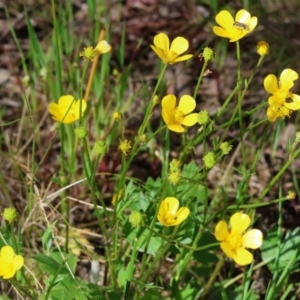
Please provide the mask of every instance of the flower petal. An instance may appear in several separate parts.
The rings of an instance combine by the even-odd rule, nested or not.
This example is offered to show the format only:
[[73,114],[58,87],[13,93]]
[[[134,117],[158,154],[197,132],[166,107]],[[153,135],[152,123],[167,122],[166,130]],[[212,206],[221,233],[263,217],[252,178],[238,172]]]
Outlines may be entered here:
[[191,96],[187,95],[183,95],[180,99],[178,107],[179,111],[185,115],[188,114],[194,110],[196,106],[196,102]]
[[247,24],[249,28],[249,31],[247,32],[250,32],[254,30],[254,29],[257,25],[258,20],[257,17],[252,17],[248,23]]
[[169,51],[169,40],[168,36],[164,33],[161,33],[157,34],[154,38],[154,44],[156,47],[166,51]]
[[223,242],[220,244],[221,248],[226,255],[230,258],[234,258],[235,257],[235,253],[228,243],[227,242]]
[[238,11],[235,18],[235,21],[238,22],[245,24],[248,24],[249,20],[250,22],[251,17],[250,13],[244,9],[242,9]]
[[22,267],[24,263],[24,258],[20,255],[16,255],[14,258],[13,263],[13,267],[15,270],[19,270]]
[[269,121],[272,122],[274,122],[279,116],[280,118],[280,115],[279,110],[274,108],[273,106],[269,106],[267,110],[267,114],[266,112]]
[[215,228],[215,229],[214,233],[217,240],[219,241],[223,241],[228,237],[229,233],[228,227],[226,222],[222,220],[218,222]]
[[176,104],[176,96],[172,94],[170,94],[166,96],[162,99],[162,103],[161,104],[163,109],[164,109],[169,112],[173,112],[174,108],[175,110]]
[[214,26],[213,28],[213,32],[217,35],[225,38],[230,38],[231,40],[232,36],[227,30],[226,30],[218,26]]
[[224,30],[228,32],[229,36],[232,36],[231,33],[233,26],[234,20],[232,16],[228,11],[224,10],[223,10],[216,15],[215,19],[218,24],[223,28],[224,28]]
[[285,90],[288,91],[292,86],[293,88],[294,84],[293,82],[297,79],[298,79],[298,73],[294,71],[291,69],[284,69],[280,76],[280,88]]
[[186,207],[181,207],[176,214],[175,219],[176,217],[176,221],[172,224],[174,225],[177,225],[181,223],[189,216],[190,212],[190,210]]
[[11,270],[7,272],[3,275],[3,279],[9,279],[13,277],[15,274],[16,272],[17,271],[12,268]]
[[154,47],[156,46],[150,45],[153,50],[159,57],[161,59],[165,62],[165,55],[163,55],[162,51],[158,48]]
[[295,111],[300,109],[300,103],[298,102],[293,102],[289,103],[285,103],[284,106],[289,109]]
[[61,107],[65,107],[69,108],[71,106],[75,103],[75,100],[73,96],[71,95],[63,95],[65,96],[61,96],[58,101],[58,105]]
[[[78,119],[80,118],[80,114],[82,117],[87,107],[87,105],[86,101],[82,99],[83,100],[77,100],[75,103],[74,108],[74,112],[76,116],[77,120]],[[81,114],[80,113],[81,110]]]
[[51,114],[53,119],[57,121],[61,121],[62,117],[63,117],[60,112],[59,105],[56,103],[50,103],[48,107],[48,110],[50,114]]
[[263,235],[261,231],[257,229],[251,229],[243,235],[243,245],[245,248],[256,249],[260,247],[261,247],[263,239]]
[[187,54],[176,58],[175,61],[176,62],[184,61],[189,59],[194,55],[191,54]]
[[173,123],[175,124],[168,124],[167,126],[169,130],[180,133],[184,132],[185,128],[184,130],[184,127],[177,123]]
[[236,252],[234,257],[233,258],[234,260],[237,264],[242,266],[250,264],[253,260],[253,255],[247,250],[243,248],[238,248]]
[[300,104],[300,95],[295,94],[291,94],[291,97],[294,102],[299,102]]
[[182,125],[188,126],[192,126],[196,124],[198,120],[198,113],[192,113],[192,114],[185,116],[181,123],[182,123]]
[[238,212],[231,216],[230,221],[231,233],[241,234],[242,233],[250,226],[251,221],[250,217],[246,214],[243,214],[242,212]]
[[162,117],[167,126],[169,126],[169,125],[174,123],[174,115],[169,111],[165,109],[163,109],[162,112]]
[[270,106],[274,106],[275,108],[275,105],[278,109],[281,105],[282,107],[282,105],[285,100],[286,99],[281,99],[276,96],[271,96],[268,98],[268,102]]
[[179,200],[177,198],[173,197],[168,197],[164,199],[161,204],[162,205],[164,206],[164,210],[171,214],[176,214],[179,207]]
[[177,37],[172,41],[171,45],[170,50],[174,52],[179,55],[183,53],[188,50],[189,44],[188,40],[182,37]]
[[1,258],[7,262],[11,262],[12,264],[15,254],[13,248],[9,246],[3,246],[1,249],[0,256],[1,254]]
[[278,83],[276,76],[273,74],[269,74],[264,80],[264,87],[266,90],[268,92],[274,95],[275,94],[279,92]]

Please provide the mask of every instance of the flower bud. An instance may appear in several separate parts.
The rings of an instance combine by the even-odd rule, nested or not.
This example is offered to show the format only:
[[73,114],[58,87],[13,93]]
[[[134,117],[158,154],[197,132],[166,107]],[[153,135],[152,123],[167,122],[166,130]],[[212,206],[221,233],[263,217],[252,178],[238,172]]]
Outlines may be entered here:
[[29,86],[30,80],[30,79],[29,75],[26,75],[22,77],[22,83],[24,88],[27,88]]
[[97,141],[96,141],[93,147],[93,152],[98,155],[104,155],[107,151],[107,143],[106,145],[105,141],[99,140]]
[[209,47],[205,47],[203,50],[203,52],[199,55],[200,59],[203,58],[204,58],[205,62],[208,62],[214,59],[215,55],[213,50]]
[[129,217],[129,221],[132,226],[135,227],[141,225],[142,225],[143,219],[143,214],[138,211],[133,211]]
[[76,136],[80,139],[82,139],[86,137],[88,132],[87,129],[83,126],[79,126],[75,128],[74,132]]
[[264,41],[259,41],[256,47],[257,53],[262,56],[264,56],[268,54],[269,52],[269,47],[268,43],[267,43]]
[[231,151],[232,147],[233,146],[228,143],[228,142],[224,142],[220,144],[220,148],[224,155],[230,154],[228,153]]
[[90,59],[92,62],[95,56],[95,53],[93,49],[94,48],[90,46],[85,48],[84,48],[82,52],[79,55],[79,56],[84,58],[86,59]]
[[216,155],[212,152],[208,152],[204,157],[203,159],[205,167],[210,169],[214,167],[216,163],[215,156]]
[[12,223],[15,219],[17,215],[16,209],[13,207],[9,207],[11,208],[5,208],[3,213],[3,217],[8,223]]
[[122,119],[122,114],[119,112],[117,111],[113,113],[113,117],[114,121],[121,121]]
[[200,111],[198,115],[198,119],[197,120],[199,125],[205,125],[209,123],[210,121],[210,119],[209,114],[207,110],[204,110]]

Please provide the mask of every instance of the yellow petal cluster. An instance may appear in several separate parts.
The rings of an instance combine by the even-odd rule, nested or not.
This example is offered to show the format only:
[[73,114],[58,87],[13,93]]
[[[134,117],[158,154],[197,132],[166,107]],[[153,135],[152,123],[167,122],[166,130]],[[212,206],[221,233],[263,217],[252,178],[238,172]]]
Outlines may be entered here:
[[97,45],[94,50],[95,54],[98,55],[104,54],[111,51],[112,47],[111,46],[106,40],[101,40],[103,41],[100,41]]
[[[71,95],[64,95],[59,98],[58,103],[50,103],[48,110],[54,120],[60,122],[67,124],[71,123],[78,120],[81,116],[82,117],[86,109],[87,105],[85,100],[75,100],[75,98]],[[80,115],[80,111],[81,109],[81,113]]]
[[182,54],[186,51],[188,50],[189,45],[189,41],[182,37],[176,37],[172,42],[170,47],[170,42],[168,36],[164,33],[158,33],[154,38],[154,45],[150,45],[153,50],[160,58],[165,64],[172,64],[190,59],[192,56],[191,54],[181,55]]
[[257,52],[260,56],[264,56],[268,54],[269,52],[269,47],[268,43],[267,43],[264,41],[259,41],[256,47],[257,51]]
[[257,24],[257,17],[251,17],[250,13],[244,9],[240,9],[237,13],[234,20],[232,15],[228,11],[224,10],[218,13],[215,19],[219,26],[213,26],[213,30],[216,35],[227,38],[232,42],[239,40],[249,33],[253,31]]
[[188,95],[184,95],[180,98],[178,106],[176,106],[176,96],[172,94],[169,94],[162,99],[162,115],[163,119],[167,126],[169,130],[180,133],[184,131],[184,127],[181,125],[188,126],[192,126],[197,123],[198,113],[190,113],[195,110],[196,105],[196,101],[192,97]]
[[259,248],[262,244],[263,238],[262,232],[257,229],[252,229],[244,233],[246,229],[250,226],[251,220],[247,214],[243,214],[242,212],[238,212],[231,216],[230,221],[230,230],[228,227],[226,222],[222,220],[218,222],[215,228],[215,236],[217,240],[221,242],[220,247],[228,257],[233,259],[236,263],[242,266],[249,264],[253,261],[253,255],[245,248],[255,249]]
[[15,255],[13,248],[9,246],[5,246],[1,248],[0,255],[0,276],[4,279],[8,279],[12,278],[15,274],[17,270],[18,270],[23,266],[24,262],[24,258],[20,255]]
[[270,122],[274,122],[279,116],[283,118],[290,115],[292,111],[300,110],[300,96],[296,94],[291,93],[290,90],[294,85],[294,81],[298,78],[298,73],[290,69],[286,69],[282,71],[282,72],[278,80],[274,74],[269,74],[264,80],[264,87],[266,91],[273,95],[268,98],[269,107],[267,111],[267,116]]
[[190,212],[190,210],[186,207],[181,207],[179,210],[179,201],[177,198],[173,197],[167,197],[161,202],[158,213],[157,217],[160,223],[167,227],[171,226],[175,226],[181,223],[189,216]]

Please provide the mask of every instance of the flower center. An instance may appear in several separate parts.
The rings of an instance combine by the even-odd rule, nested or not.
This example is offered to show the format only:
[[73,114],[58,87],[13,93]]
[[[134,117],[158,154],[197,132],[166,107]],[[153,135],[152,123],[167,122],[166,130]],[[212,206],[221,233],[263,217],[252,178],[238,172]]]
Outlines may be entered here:
[[177,219],[177,218],[176,214],[174,214],[168,213],[165,217],[165,222],[168,224],[173,224]]
[[173,51],[169,50],[164,50],[164,52],[163,50],[164,54],[168,61],[174,61],[178,56],[178,54]]
[[182,124],[182,122],[184,118],[184,115],[177,107],[174,111],[174,118],[176,123],[178,124]]
[[226,240],[226,241],[231,248],[232,249],[235,251],[237,249],[242,247],[243,241],[242,236],[240,234],[234,233],[230,233]]

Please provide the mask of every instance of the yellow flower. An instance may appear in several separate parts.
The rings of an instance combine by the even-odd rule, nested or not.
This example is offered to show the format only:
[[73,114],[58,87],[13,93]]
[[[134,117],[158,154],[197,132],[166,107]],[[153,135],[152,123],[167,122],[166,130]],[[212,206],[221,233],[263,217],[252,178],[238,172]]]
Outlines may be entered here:
[[[64,95],[59,98],[58,103],[50,103],[48,110],[54,120],[60,122],[67,124],[71,123],[79,119],[80,117],[80,107],[81,109],[81,117],[82,117],[86,109],[87,105],[85,100],[78,100],[76,101],[72,95]],[[81,108],[80,105],[80,101],[81,103]]]
[[242,212],[238,212],[231,216],[230,221],[230,230],[229,230],[226,222],[222,220],[217,223],[215,230],[215,236],[218,241],[221,241],[221,248],[228,257],[233,259],[236,263],[242,266],[249,264],[253,261],[253,255],[247,250],[245,248],[255,249],[259,248],[262,244],[263,236],[261,231],[257,229],[252,229],[244,233],[245,230],[250,226],[251,220],[247,214],[243,214]]
[[181,223],[189,216],[190,212],[190,210],[186,207],[182,207],[178,210],[179,206],[179,202],[177,198],[173,197],[167,197],[161,202],[158,213],[157,217],[160,223],[161,223],[165,226],[169,227],[170,226],[175,226]]
[[198,113],[189,114],[194,110],[196,106],[196,101],[192,97],[188,95],[183,95],[180,99],[179,104],[176,108],[176,96],[172,94],[165,96],[162,100],[162,115],[163,119],[170,131],[180,132],[179,133],[184,131],[184,127],[181,125],[188,126],[192,126],[197,123]]
[[163,33],[158,33],[154,38],[154,47],[152,44],[151,47],[154,51],[162,60],[165,63],[173,64],[182,61],[190,59],[192,56],[191,54],[187,54],[182,56],[179,56],[186,51],[188,50],[189,44],[188,40],[182,37],[176,37],[172,42],[170,47],[170,44],[169,39],[167,35]]
[[222,37],[229,38],[230,42],[234,42],[242,38],[249,33],[253,31],[257,24],[257,17],[251,17],[250,13],[244,9],[237,11],[235,19],[233,17],[228,11],[224,10],[218,13],[215,19],[219,26],[213,26],[213,30],[215,34]]
[[[264,80],[264,86],[265,90],[273,95],[268,98],[269,107],[267,111],[267,116],[270,122],[274,122],[279,116],[283,118],[290,115],[292,111],[299,110],[300,108],[300,96],[296,94],[291,93],[289,90],[293,87],[294,83],[293,83],[298,77],[297,73],[291,69],[285,69],[281,74],[278,81],[275,75],[269,74]],[[286,102],[286,99],[291,99],[291,102]]]
[[94,50],[95,55],[98,55],[103,54],[109,52],[110,52],[112,47],[111,46],[106,40],[101,40],[103,41],[100,41],[97,45]]
[[127,156],[129,153],[132,147],[131,146],[131,141],[129,141],[126,139],[122,140],[121,139],[118,147],[118,148],[123,154],[123,155]]
[[20,255],[15,255],[13,248],[9,246],[5,246],[1,248],[0,255],[0,276],[4,279],[8,279],[12,278],[15,274],[17,270],[18,270],[23,266],[24,262],[24,258]]
[[257,51],[257,52],[260,56],[264,56],[268,54],[269,52],[269,47],[268,43],[267,43],[264,41],[259,41],[256,47]]

